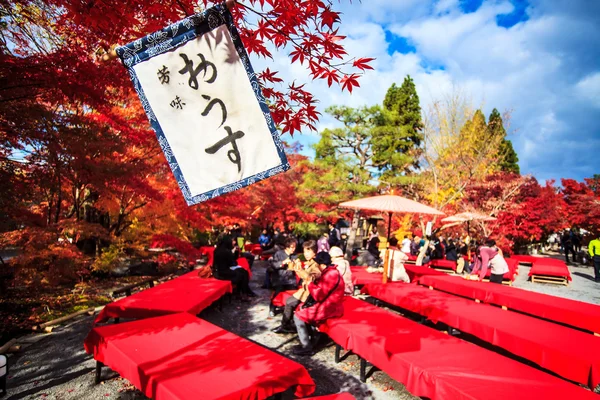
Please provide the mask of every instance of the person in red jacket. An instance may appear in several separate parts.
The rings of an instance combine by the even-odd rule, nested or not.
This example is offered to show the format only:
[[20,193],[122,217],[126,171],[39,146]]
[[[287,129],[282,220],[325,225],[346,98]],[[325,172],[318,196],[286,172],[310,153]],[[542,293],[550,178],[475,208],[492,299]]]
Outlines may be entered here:
[[316,255],[315,260],[321,266],[322,272],[320,278],[309,284],[308,289],[310,295],[314,302],[308,300],[300,305],[295,312],[294,319],[301,345],[294,348],[293,353],[299,355],[312,355],[313,347],[310,336],[310,326],[318,326],[330,318],[339,317],[343,315],[344,281],[332,261],[330,255],[325,252],[321,252]]

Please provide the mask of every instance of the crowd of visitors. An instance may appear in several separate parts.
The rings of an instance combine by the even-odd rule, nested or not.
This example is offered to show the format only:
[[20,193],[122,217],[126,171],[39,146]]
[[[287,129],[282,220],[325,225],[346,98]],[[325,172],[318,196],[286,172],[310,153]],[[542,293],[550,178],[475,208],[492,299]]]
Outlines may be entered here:
[[[328,229],[316,240],[300,240],[286,231],[263,229],[258,239],[261,251],[270,255],[263,288],[271,289],[270,317],[275,317],[280,309],[272,302],[284,291],[294,291],[293,295],[286,297],[285,304],[282,308],[281,323],[273,330],[277,335],[297,332],[301,345],[293,351],[301,355],[312,354],[315,336],[314,328],[327,319],[339,316],[343,313],[342,300],[344,295],[352,295],[354,291],[350,262],[344,256],[345,252],[342,247],[345,243],[339,230],[334,224],[329,224]],[[472,279],[483,280],[490,270],[490,283],[501,283],[509,268],[501,250],[491,238],[479,243],[471,238],[408,235],[400,241],[395,237],[390,238],[385,248],[381,249],[381,239],[374,229],[370,234],[366,249],[352,262],[366,267],[368,273],[383,273],[387,262],[387,276],[389,281],[410,283],[404,264],[410,259],[418,265],[423,265],[435,260],[445,259],[457,263],[456,273],[466,273]],[[241,228],[236,224],[222,235],[215,250],[213,268],[215,279],[230,280],[243,302],[256,295],[248,288],[249,273],[237,264],[238,257],[244,256]],[[575,255],[581,244],[581,238],[573,229],[557,236],[557,242],[563,250],[567,259],[570,253]],[[591,241],[588,248],[589,256],[593,261],[596,281],[600,283],[600,237]]]

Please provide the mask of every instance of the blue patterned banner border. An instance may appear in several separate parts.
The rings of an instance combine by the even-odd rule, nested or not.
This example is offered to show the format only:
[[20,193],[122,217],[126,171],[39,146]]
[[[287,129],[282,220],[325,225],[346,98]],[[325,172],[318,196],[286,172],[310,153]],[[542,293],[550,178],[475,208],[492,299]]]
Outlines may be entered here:
[[[245,187],[288,170],[290,166],[285,155],[284,146],[280,139],[267,104],[260,88],[258,80],[234,23],[232,15],[224,4],[219,4],[199,14],[193,15],[158,31],[116,49],[118,55],[127,69],[152,127],[155,131],[160,145],[188,205],[193,205]],[[200,36],[217,28],[223,24],[227,26],[241,61],[245,69],[274,141],[281,164],[273,168],[234,183],[198,195],[192,196],[175,157],[159,123],[146,97],[133,67],[138,64],[155,56],[172,50]]]

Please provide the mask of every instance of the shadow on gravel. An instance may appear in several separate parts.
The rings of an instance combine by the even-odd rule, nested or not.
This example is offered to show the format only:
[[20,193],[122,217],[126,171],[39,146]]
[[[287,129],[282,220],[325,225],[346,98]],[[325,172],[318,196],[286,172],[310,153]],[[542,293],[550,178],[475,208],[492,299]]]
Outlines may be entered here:
[[91,356],[87,355],[83,349],[82,343],[91,327],[92,317],[85,317],[77,320],[65,327],[60,327],[54,332],[16,356],[9,359],[9,371],[7,383],[9,396],[7,399],[20,399],[35,395],[40,395],[58,386],[72,382],[93,371]]
[[573,275],[575,275],[585,279],[590,280],[590,281],[595,282],[595,279],[590,275],[584,273],[578,272],[573,272]]

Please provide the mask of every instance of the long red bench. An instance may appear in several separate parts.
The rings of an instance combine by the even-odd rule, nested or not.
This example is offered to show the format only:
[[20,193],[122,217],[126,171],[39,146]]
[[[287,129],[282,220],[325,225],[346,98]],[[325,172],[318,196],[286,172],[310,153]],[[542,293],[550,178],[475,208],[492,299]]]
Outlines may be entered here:
[[417,285],[393,285],[372,284],[364,286],[363,291],[380,300],[424,316],[434,322],[442,322],[450,326],[533,362],[567,379],[595,388],[600,381],[600,338],[583,332],[525,315],[505,310],[486,304],[481,304],[456,296]]
[[510,287],[505,286],[466,280],[460,277],[444,276],[425,276],[420,279],[419,283],[449,293],[500,306],[581,329],[600,334],[600,306],[592,304]]
[[190,273],[137,293],[106,305],[96,318],[95,323],[103,322],[111,318],[120,318],[141,319],[176,313],[186,312],[196,315],[226,294],[232,292],[232,286],[230,281],[223,281],[212,278],[206,279],[198,277],[196,270]]
[[411,282],[418,282],[422,277],[427,276],[446,276],[448,275],[444,272],[433,269],[426,266],[420,266],[405,264],[404,266],[407,273],[409,277]]
[[544,257],[539,256],[525,255],[512,255],[512,256],[508,258],[515,260],[521,264],[526,265],[531,265],[537,261],[544,258]]
[[433,259],[435,260],[431,260],[429,264],[430,268],[440,268],[445,270],[449,270],[456,271],[457,267],[457,265],[456,261],[454,261],[443,259]]
[[296,386],[296,396],[303,397],[313,393],[315,385],[305,368],[301,365],[278,354],[185,312],[166,316],[93,328],[85,340],[84,346],[87,353],[92,354],[97,361],[96,382],[100,380],[102,366],[106,365],[128,380],[147,396],[155,400],[226,399],[263,399]]
[[378,273],[370,273],[366,271],[366,267],[359,267],[351,266],[352,277],[352,281],[355,286],[362,286],[366,284],[373,283],[382,283],[382,274]]
[[[364,379],[365,359],[394,379],[404,384],[413,395],[434,400],[445,400],[466,399],[473,400],[596,399],[596,395],[582,388],[488,350],[445,334],[363,301],[346,297],[344,304],[344,314],[341,318],[331,319],[320,327],[321,331],[328,334],[337,345],[361,357],[361,375]],[[339,349],[336,349],[336,361],[339,361]],[[406,287],[414,287],[417,285],[396,285]]]

